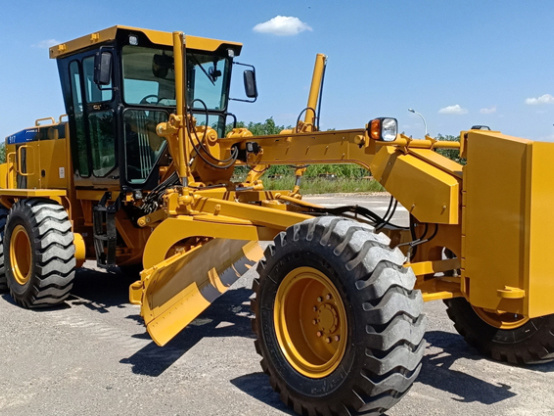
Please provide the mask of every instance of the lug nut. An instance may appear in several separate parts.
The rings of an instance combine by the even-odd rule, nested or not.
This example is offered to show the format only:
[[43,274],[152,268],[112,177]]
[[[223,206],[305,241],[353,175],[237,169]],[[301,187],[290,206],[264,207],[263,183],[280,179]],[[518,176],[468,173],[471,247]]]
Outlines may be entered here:
[[316,333],[317,337],[321,337],[322,336],[322,332],[320,331],[319,331]]
[[318,322],[317,319],[315,319],[311,322],[315,325],[317,325]]
[[340,338],[338,335],[334,337],[334,339],[337,343],[340,339]]
[[326,338],[326,343],[331,343],[331,338],[329,337]]
[[323,298],[321,296],[317,298],[318,303],[319,302],[322,302]]
[[317,312],[318,309],[317,306],[314,306],[313,309],[314,312]]
[[331,294],[327,294],[326,299],[329,300],[332,298]]

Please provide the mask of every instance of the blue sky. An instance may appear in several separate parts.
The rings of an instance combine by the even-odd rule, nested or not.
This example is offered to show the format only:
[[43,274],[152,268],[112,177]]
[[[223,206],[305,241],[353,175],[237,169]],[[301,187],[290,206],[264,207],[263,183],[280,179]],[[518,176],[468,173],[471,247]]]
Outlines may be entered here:
[[[305,107],[316,52],[328,55],[321,119],[321,129],[361,128],[372,118],[380,116],[397,117],[402,131],[419,138],[425,133],[421,118],[406,111],[412,107],[425,117],[430,134],[456,134],[476,124],[485,124],[506,134],[540,140],[554,140],[554,53],[554,2],[548,1],[338,1],[315,0],[277,1],[187,1],[65,1],[45,2],[21,0],[3,5],[0,33],[2,99],[0,103],[0,138],[33,124],[35,119],[64,113],[56,63],[48,58],[47,44],[69,40],[117,24],[168,31],[181,30],[188,34],[242,42],[244,46],[239,61],[256,65],[260,97],[255,104],[232,103],[230,109],[240,120],[257,122],[273,116],[277,124],[294,125],[299,112]],[[236,76],[235,97],[242,91],[242,81]],[[282,25],[267,23],[278,16],[290,18],[273,20]],[[274,34],[276,28],[288,34]]]

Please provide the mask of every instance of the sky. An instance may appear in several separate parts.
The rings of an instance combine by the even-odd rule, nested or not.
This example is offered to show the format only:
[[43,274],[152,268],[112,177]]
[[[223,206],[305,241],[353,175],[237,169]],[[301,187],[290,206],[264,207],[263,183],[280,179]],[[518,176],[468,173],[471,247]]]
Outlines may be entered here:
[[[167,31],[181,30],[187,34],[241,42],[245,45],[238,61],[256,66],[259,97],[255,104],[232,102],[229,109],[241,121],[262,122],[271,116],[278,125],[293,125],[306,104],[316,53],[328,55],[320,123],[321,129],[363,128],[372,118],[385,116],[398,118],[400,131],[419,139],[425,132],[424,119],[430,135],[456,135],[474,125],[487,125],[506,134],[536,140],[554,141],[554,1],[431,1],[312,0],[270,1],[265,0],[155,1],[97,0],[93,2],[61,0],[55,1],[19,0],[4,3],[0,26],[0,82],[2,93],[0,101],[0,138],[35,124],[35,119],[63,114],[64,110],[56,63],[48,58],[48,47],[118,24]],[[236,70],[231,96],[243,98],[242,78]],[[420,114],[409,113],[410,107]]]

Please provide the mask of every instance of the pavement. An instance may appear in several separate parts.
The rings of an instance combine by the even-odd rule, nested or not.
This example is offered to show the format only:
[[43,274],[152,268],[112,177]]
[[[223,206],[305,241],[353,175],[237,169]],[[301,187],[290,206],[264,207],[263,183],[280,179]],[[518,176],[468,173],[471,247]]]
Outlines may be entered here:
[[[250,323],[251,315],[249,307],[250,287],[255,271],[250,271],[198,318],[165,347],[159,348],[149,339],[139,315],[139,307],[128,303],[128,286],[135,279],[118,272],[101,272],[88,262],[77,274],[72,296],[64,306],[53,310],[31,311],[17,307],[6,293],[0,297],[0,415],[12,416],[103,415],[250,415],[255,416],[292,415],[271,389],[267,377],[262,373],[254,346]],[[501,364],[482,357],[457,334],[447,316],[442,301],[424,305],[429,318],[426,349],[422,372],[407,396],[385,414],[389,416],[449,415],[534,416],[554,415],[554,363],[525,367]],[[318,196],[309,198],[310,202],[333,204],[358,204],[372,207],[384,213],[389,199],[383,196]],[[405,221],[408,213],[399,210],[398,222]]]

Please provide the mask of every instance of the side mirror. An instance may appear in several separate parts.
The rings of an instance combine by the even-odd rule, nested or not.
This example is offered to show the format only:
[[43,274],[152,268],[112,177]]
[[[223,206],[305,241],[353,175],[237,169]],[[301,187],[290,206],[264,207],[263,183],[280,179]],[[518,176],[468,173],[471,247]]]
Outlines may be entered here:
[[99,86],[111,85],[112,71],[112,55],[110,52],[100,51],[95,55],[94,66],[94,82]]
[[255,74],[255,70],[254,66],[240,63],[235,61],[233,64],[243,66],[250,68],[244,71],[243,74],[245,93],[248,99],[229,98],[229,100],[252,103],[257,100],[258,94]]
[[245,70],[243,74],[244,81],[245,91],[247,97],[255,100],[258,96],[256,80],[255,75],[255,71],[253,70]]

